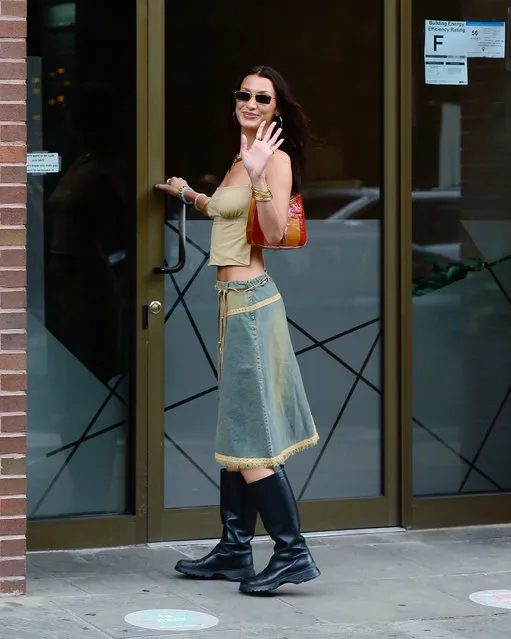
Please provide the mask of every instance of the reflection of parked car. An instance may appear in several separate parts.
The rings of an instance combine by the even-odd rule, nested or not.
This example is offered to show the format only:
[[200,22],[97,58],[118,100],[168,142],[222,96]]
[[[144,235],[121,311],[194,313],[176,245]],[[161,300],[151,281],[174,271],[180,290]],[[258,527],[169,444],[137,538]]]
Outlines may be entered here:
[[[448,189],[418,190],[412,192],[412,203],[413,225],[412,229],[413,275],[414,282],[429,280],[445,270],[478,258],[478,253],[475,245],[462,224],[461,193],[459,188]],[[312,187],[302,190],[308,217],[324,219],[327,224],[342,222],[382,219],[383,213],[379,187],[365,188]]]

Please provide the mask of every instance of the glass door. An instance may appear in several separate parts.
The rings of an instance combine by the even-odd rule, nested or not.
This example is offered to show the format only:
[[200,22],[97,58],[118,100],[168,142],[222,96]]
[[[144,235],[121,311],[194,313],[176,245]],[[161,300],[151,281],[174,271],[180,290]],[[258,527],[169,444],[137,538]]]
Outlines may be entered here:
[[[309,116],[317,140],[308,153],[307,175],[302,189],[308,218],[309,245],[298,252],[267,252],[266,261],[286,303],[290,331],[321,440],[317,446],[290,459],[286,467],[301,506],[304,528],[310,530],[397,525],[398,519],[396,384],[384,385],[384,370],[392,383],[396,328],[393,231],[397,217],[395,204],[390,206],[395,188],[395,123],[397,3],[369,2],[320,3],[321,22],[311,22],[304,3],[271,3],[272,21],[288,26],[277,39],[272,29],[258,31],[257,37],[240,39],[254,17],[252,9],[227,0],[211,12],[207,2],[157,2],[149,6],[149,59],[155,59],[148,77],[150,133],[149,175],[153,183],[173,174],[185,177],[196,189],[212,194],[239,148],[239,133],[232,119],[231,97],[243,70],[264,59],[282,73]],[[219,469],[213,455],[217,405],[217,304],[214,269],[208,266],[210,222],[188,207],[186,229],[186,259],[180,272],[156,275],[153,268],[178,263],[180,205],[172,201],[165,211],[161,194],[150,194],[148,275],[149,399],[149,539],[207,538],[218,534]],[[164,59],[164,76],[157,63]]]
[[[33,0],[28,7],[27,68],[27,175],[28,449],[27,453],[29,549],[138,543],[145,539],[146,522],[135,514],[141,505],[140,492],[134,485],[144,477],[138,470],[136,427],[144,424],[134,418],[140,396],[136,373],[138,327],[135,300],[137,217],[136,169],[137,165],[137,28],[141,2],[120,0],[61,2],[54,0]],[[23,348],[21,333],[16,348]]]
[[[511,129],[510,57],[507,27],[509,4],[505,2],[414,1],[413,6],[413,119],[412,232],[413,260],[411,267],[412,292],[413,388],[413,464],[414,526],[506,522],[511,502],[511,468],[509,461],[511,402],[510,374],[511,344],[511,260],[509,154],[509,133]],[[466,30],[468,56],[462,60],[462,75],[451,76],[441,71],[428,79],[425,74],[424,38],[435,32],[449,49],[449,31],[453,26]]]

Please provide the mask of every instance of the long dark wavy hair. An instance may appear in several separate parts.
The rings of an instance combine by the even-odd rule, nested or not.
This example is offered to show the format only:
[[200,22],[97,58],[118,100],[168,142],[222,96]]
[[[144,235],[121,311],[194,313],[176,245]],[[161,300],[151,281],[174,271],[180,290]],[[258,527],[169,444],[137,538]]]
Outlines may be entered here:
[[280,118],[282,118],[283,130],[282,135],[284,142],[280,148],[290,156],[293,176],[292,193],[299,192],[305,168],[305,147],[311,136],[309,122],[302,107],[294,98],[287,83],[279,72],[268,66],[258,65],[251,68],[241,76],[237,88],[239,89],[244,79],[250,75],[256,75],[270,80],[274,87],[277,99],[277,108],[281,114],[275,118],[280,127]]

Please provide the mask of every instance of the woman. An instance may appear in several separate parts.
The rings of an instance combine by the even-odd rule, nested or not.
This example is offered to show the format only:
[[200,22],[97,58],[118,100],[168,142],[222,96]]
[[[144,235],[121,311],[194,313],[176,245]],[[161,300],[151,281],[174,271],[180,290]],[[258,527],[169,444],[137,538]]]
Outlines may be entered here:
[[[290,197],[299,187],[307,125],[303,111],[293,98],[282,76],[270,67],[258,66],[247,72],[235,93],[235,120],[241,125],[241,148],[226,176],[211,198],[192,189],[183,178],[174,177],[155,187],[190,203],[213,220],[210,263],[218,267],[217,286],[219,297],[219,407],[215,459],[227,468],[221,472],[221,513],[223,528],[221,541],[210,554],[200,560],[181,560],[176,566],[176,571],[198,578],[221,578],[241,582],[240,590],[245,593],[270,592],[285,583],[302,583],[320,575],[301,534],[297,504],[283,467],[285,460],[292,454],[316,444],[318,436],[310,411],[288,331],[285,309],[275,284],[265,270],[262,249],[247,245],[245,231],[251,198],[256,200],[260,226],[268,242],[279,242],[285,231]],[[255,576],[250,543],[255,533],[257,512],[275,543],[274,553],[267,567]]]

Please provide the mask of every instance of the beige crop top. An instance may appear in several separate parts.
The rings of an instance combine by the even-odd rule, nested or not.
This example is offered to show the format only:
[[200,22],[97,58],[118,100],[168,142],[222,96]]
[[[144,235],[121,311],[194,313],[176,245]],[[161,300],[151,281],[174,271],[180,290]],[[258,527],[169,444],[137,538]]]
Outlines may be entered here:
[[246,186],[228,186],[224,187],[218,187],[208,203],[208,216],[214,220],[211,234],[210,265],[217,266],[246,266],[250,265],[251,246],[246,242],[246,227],[251,198],[250,188]]

